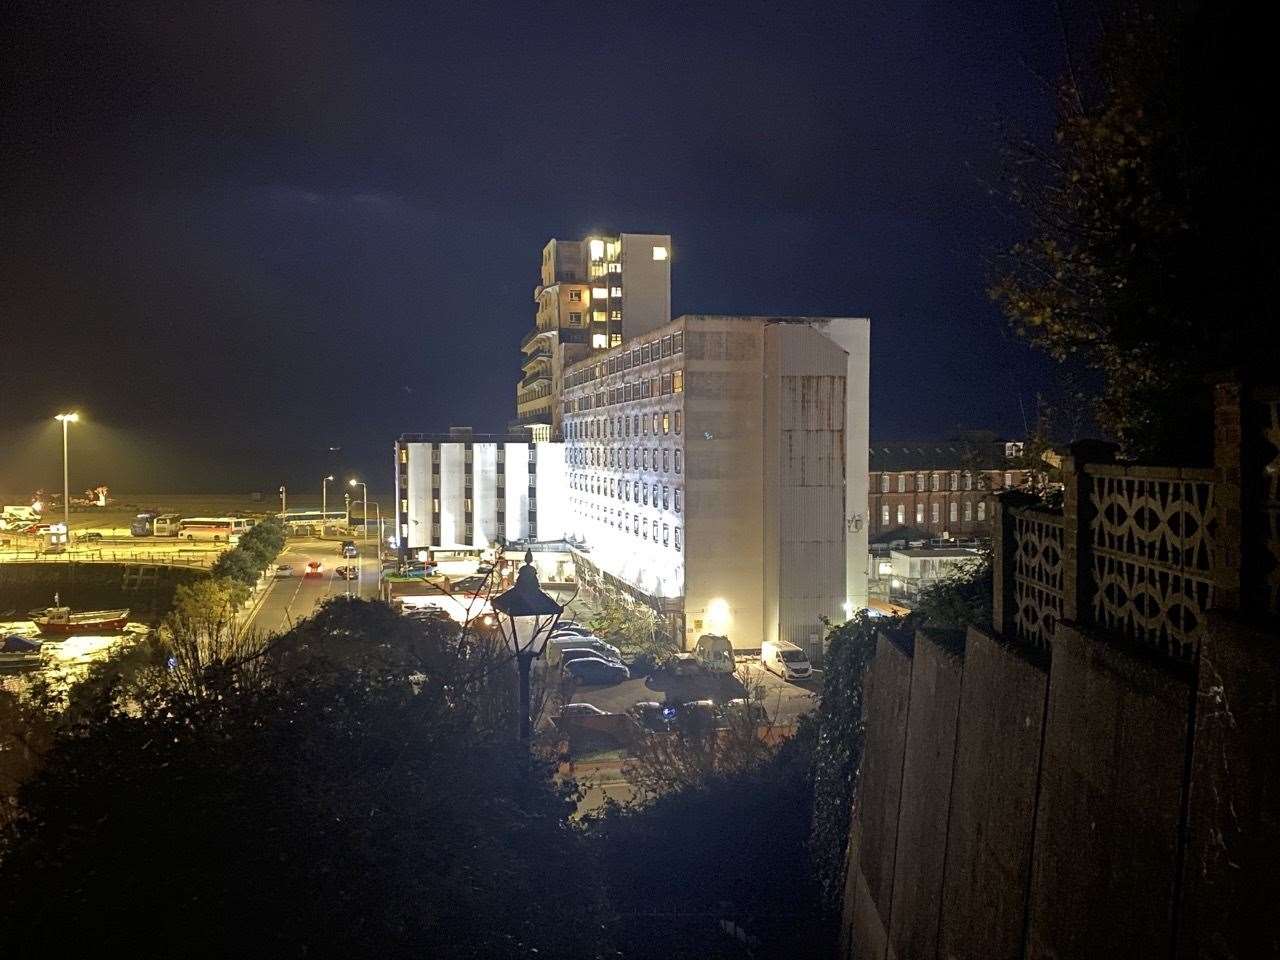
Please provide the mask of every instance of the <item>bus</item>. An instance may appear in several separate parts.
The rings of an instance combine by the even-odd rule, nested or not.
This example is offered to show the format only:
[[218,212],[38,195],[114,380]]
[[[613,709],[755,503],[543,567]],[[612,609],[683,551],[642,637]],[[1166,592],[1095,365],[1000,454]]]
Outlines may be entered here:
[[151,525],[153,536],[178,536],[182,518],[180,514],[174,513],[163,513],[152,518]]
[[200,540],[209,540],[231,544],[237,543],[240,536],[250,528],[250,522],[244,518],[224,517],[196,517],[181,519],[178,535],[179,539],[191,541]]
[[323,512],[319,510],[302,509],[277,514],[277,519],[293,534],[308,536],[322,535],[326,527],[348,527],[348,514],[341,510]]

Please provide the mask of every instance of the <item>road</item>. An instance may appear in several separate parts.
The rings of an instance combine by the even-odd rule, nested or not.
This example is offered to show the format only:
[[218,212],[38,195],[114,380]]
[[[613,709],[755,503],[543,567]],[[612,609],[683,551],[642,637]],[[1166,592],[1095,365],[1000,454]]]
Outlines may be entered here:
[[[276,578],[270,584],[246,624],[248,628],[267,634],[287,631],[295,622],[311,615],[320,602],[331,596],[356,595],[369,599],[377,597],[380,568],[375,554],[376,546],[371,540],[368,546],[369,556],[347,561],[339,555],[340,541],[311,538],[291,538],[275,564],[293,566],[293,576]],[[360,565],[361,574],[359,581],[346,581],[336,576],[335,571],[340,565]],[[321,576],[303,576],[308,561],[317,560],[324,566]]]

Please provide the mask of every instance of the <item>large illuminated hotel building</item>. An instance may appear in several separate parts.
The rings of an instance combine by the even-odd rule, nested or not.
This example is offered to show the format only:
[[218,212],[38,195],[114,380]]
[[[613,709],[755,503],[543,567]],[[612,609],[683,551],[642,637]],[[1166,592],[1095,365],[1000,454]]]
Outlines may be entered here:
[[[839,622],[867,603],[869,323],[866,319],[689,315],[623,329],[613,345],[586,349],[576,362],[567,351],[539,423],[556,439],[540,439],[526,430],[502,436],[405,434],[395,445],[400,534],[404,549],[486,547],[497,541],[562,541],[581,580],[614,589],[656,610],[687,648],[704,632],[726,633],[740,649],[758,647],[763,639],[787,639],[819,653],[824,618]],[[666,237],[644,236],[646,247],[668,250]],[[647,249],[648,263],[667,263]]]
[[551,239],[542,250],[540,282],[534,291],[535,325],[521,341],[521,378],[516,386],[517,418],[513,426],[529,429],[536,442],[561,438],[558,397],[565,367],[651,330],[670,321],[670,237],[666,235],[623,233],[611,236],[594,236],[574,241]]

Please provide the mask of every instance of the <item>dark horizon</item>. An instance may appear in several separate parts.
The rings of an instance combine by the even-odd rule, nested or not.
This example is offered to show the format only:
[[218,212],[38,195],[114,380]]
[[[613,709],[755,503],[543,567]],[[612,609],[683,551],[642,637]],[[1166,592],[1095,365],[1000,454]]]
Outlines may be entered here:
[[62,459],[52,414],[78,408],[86,420],[73,428],[72,485],[238,492],[311,481],[329,469],[329,446],[343,447],[343,468],[389,481],[394,437],[461,424],[496,432],[513,416],[519,340],[532,323],[540,246],[605,228],[673,235],[673,313],[857,315],[872,318],[872,437],[943,437],[962,427],[1021,436],[1038,392],[1055,392],[1053,364],[1011,337],[985,293],[991,260],[1021,229],[997,193],[1005,130],[1047,136],[1062,45],[1055,6],[976,2],[961,7],[852,10],[838,4],[804,10],[761,4],[674,10],[481,5],[427,11],[416,5],[234,5],[180,10],[110,2],[74,10],[19,3],[6,68],[5,203],[11,242],[0,256],[0,311],[12,351],[0,391],[0,491],[60,484]]

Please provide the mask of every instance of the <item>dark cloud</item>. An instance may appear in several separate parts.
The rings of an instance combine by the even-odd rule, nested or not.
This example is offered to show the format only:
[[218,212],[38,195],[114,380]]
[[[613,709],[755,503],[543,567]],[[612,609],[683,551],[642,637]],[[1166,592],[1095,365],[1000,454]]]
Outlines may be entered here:
[[[466,422],[497,429],[512,413],[518,339],[531,321],[539,248],[546,238],[608,228],[670,231],[675,238],[673,307],[682,312],[868,313],[873,319],[873,431],[886,435],[925,435],[963,424],[1020,429],[1018,402],[1046,382],[1048,366],[1007,338],[983,293],[987,256],[1013,234],[984,185],[996,179],[1000,123],[1045,132],[1050,99],[1035,77],[1058,69],[1053,3],[667,4],[311,3],[287,2],[19,4],[6,13],[10,48],[1,65],[5,235],[0,253],[0,317],[5,343],[0,429],[16,437],[73,398],[95,411],[100,424],[148,443],[146,461],[161,480],[218,487],[261,486],[324,466],[331,443],[378,476],[394,433]],[[42,480],[12,457],[0,469],[0,488]]]

